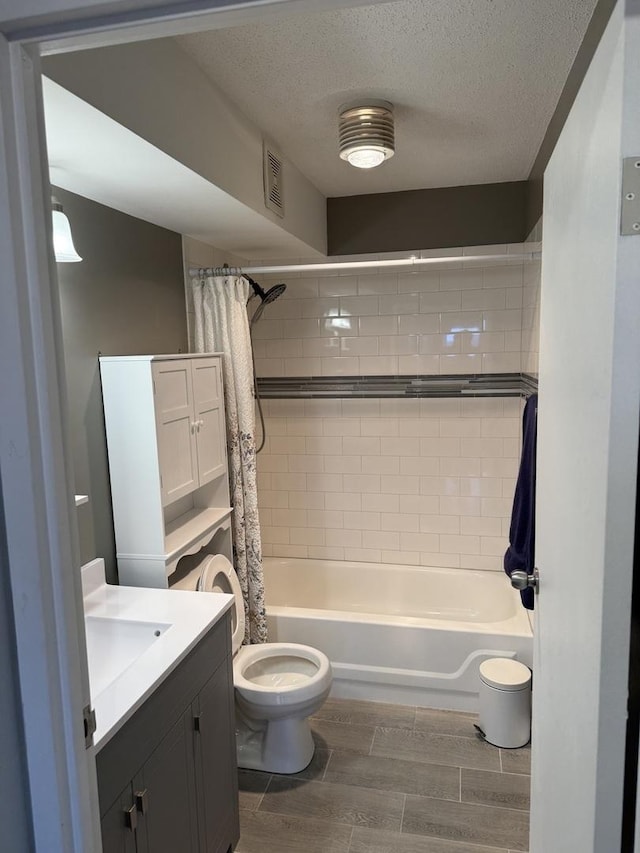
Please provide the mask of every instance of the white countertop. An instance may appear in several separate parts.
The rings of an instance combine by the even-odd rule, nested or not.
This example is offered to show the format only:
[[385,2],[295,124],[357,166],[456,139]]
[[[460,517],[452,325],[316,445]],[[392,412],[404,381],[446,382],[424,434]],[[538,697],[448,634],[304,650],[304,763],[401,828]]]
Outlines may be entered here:
[[[107,585],[104,579],[104,560],[98,559],[82,567],[83,598],[89,650],[89,671],[92,705],[96,715],[95,749],[99,751],[124,724],[168,675],[231,606],[234,596],[220,593],[203,594],[195,592]],[[145,650],[136,652],[136,643]]]

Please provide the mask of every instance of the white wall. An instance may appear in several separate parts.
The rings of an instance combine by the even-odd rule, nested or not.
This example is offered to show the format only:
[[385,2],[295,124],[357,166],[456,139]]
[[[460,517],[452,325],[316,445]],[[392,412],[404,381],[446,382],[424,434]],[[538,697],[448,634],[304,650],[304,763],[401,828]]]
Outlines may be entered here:
[[545,186],[542,282],[536,558],[542,580],[536,613],[535,681],[533,699],[532,853],[596,853],[619,850],[627,705],[630,599],[634,543],[638,425],[640,402],[640,301],[638,291],[640,243],[637,237],[619,237],[621,157],[636,155],[640,129],[640,22],[626,23],[623,1],[616,6],[545,173]]

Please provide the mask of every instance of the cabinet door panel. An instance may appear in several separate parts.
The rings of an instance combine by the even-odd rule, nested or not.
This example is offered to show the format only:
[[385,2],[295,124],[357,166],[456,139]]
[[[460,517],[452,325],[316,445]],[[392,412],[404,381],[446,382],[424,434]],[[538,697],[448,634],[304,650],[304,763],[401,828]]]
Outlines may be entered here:
[[197,439],[198,466],[200,486],[225,473],[227,468],[226,457],[225,424],[221,405],[219,403],[208,410],[200,410],[197,416],[198,420]]
[[221,401],[222,397],[221,376],[221,363],[219,358],[198,358],[192,360],[192,374],[194,401],[194,406],[197,412],[201,406],[208,408],[212,403]]
[[131,785],[129,784],[101,819],[101,829],[103,853],[136,853],[136,833],[126,825],[126,811],[130,809],[134,803]]
[[195,781],[192,746],[193,742],[192,717],[191,712],[185,712],[155,750],[134,781],[134,793],[144,798],[145,803],[139,826],[139,853],[198,853]]
[[223,411],[220,365],[219,359],[194,359],[192,366],[192,374],[195,418],[198,426],[196,431],[197,445],[199,484],[203,485],[226,472],[226,456],[225,425]]
[[196,763],[200,787],[199,809],[200,835],[206,853],[226,853],[231,843],[235,844],[239,837],[239,824],[233,688],[230,659],[216,670],[216,672],[200,692],[195,713],[199,714],[199,731],[196,737]]
[[193,397],[190,362],[186,360],[172,362],[158,362],[153,365],[153,372],[156,414],[156,424],[160,462],[162,502],[164,506],[198,487],[196,441],[194,420]]

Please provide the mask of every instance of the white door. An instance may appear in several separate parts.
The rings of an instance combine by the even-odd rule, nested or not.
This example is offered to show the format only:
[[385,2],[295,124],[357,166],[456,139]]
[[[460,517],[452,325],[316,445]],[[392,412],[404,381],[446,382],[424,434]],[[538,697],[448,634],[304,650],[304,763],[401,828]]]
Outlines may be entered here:
[[537,604],[534,673],[531,853],[613,853],[620,850],[631,588],[640,393],[640,236],[620,236],[622,158],[640,154],[640,23],[619,0],[545,174],[542,274],[536,561],[542,578]]
[[154,362],[152,366],[154,389],[155,411],[161,479],[162,502],[164,506],[189,493],[198,487],[196,436],[190,359]]

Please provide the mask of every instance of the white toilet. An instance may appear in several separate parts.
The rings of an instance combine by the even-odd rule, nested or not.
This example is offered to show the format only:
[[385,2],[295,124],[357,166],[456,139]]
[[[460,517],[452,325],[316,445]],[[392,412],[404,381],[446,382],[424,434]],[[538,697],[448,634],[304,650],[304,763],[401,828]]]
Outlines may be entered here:
[[232,616],[232,641],[236,715],[237,761],[239,767],[274,773],[294,774],[308,765],[314,754],[314,744],[307,718],[321,707],[329,693],[332,681],[331,665],[325,654],[311,647],[290,643],[271,643],[242,646],[245,629],[244,607],[239,581],[229,560],[222,555],[209,555],[185,577],[171,587],[177,589],[231,593],[235,599]]

